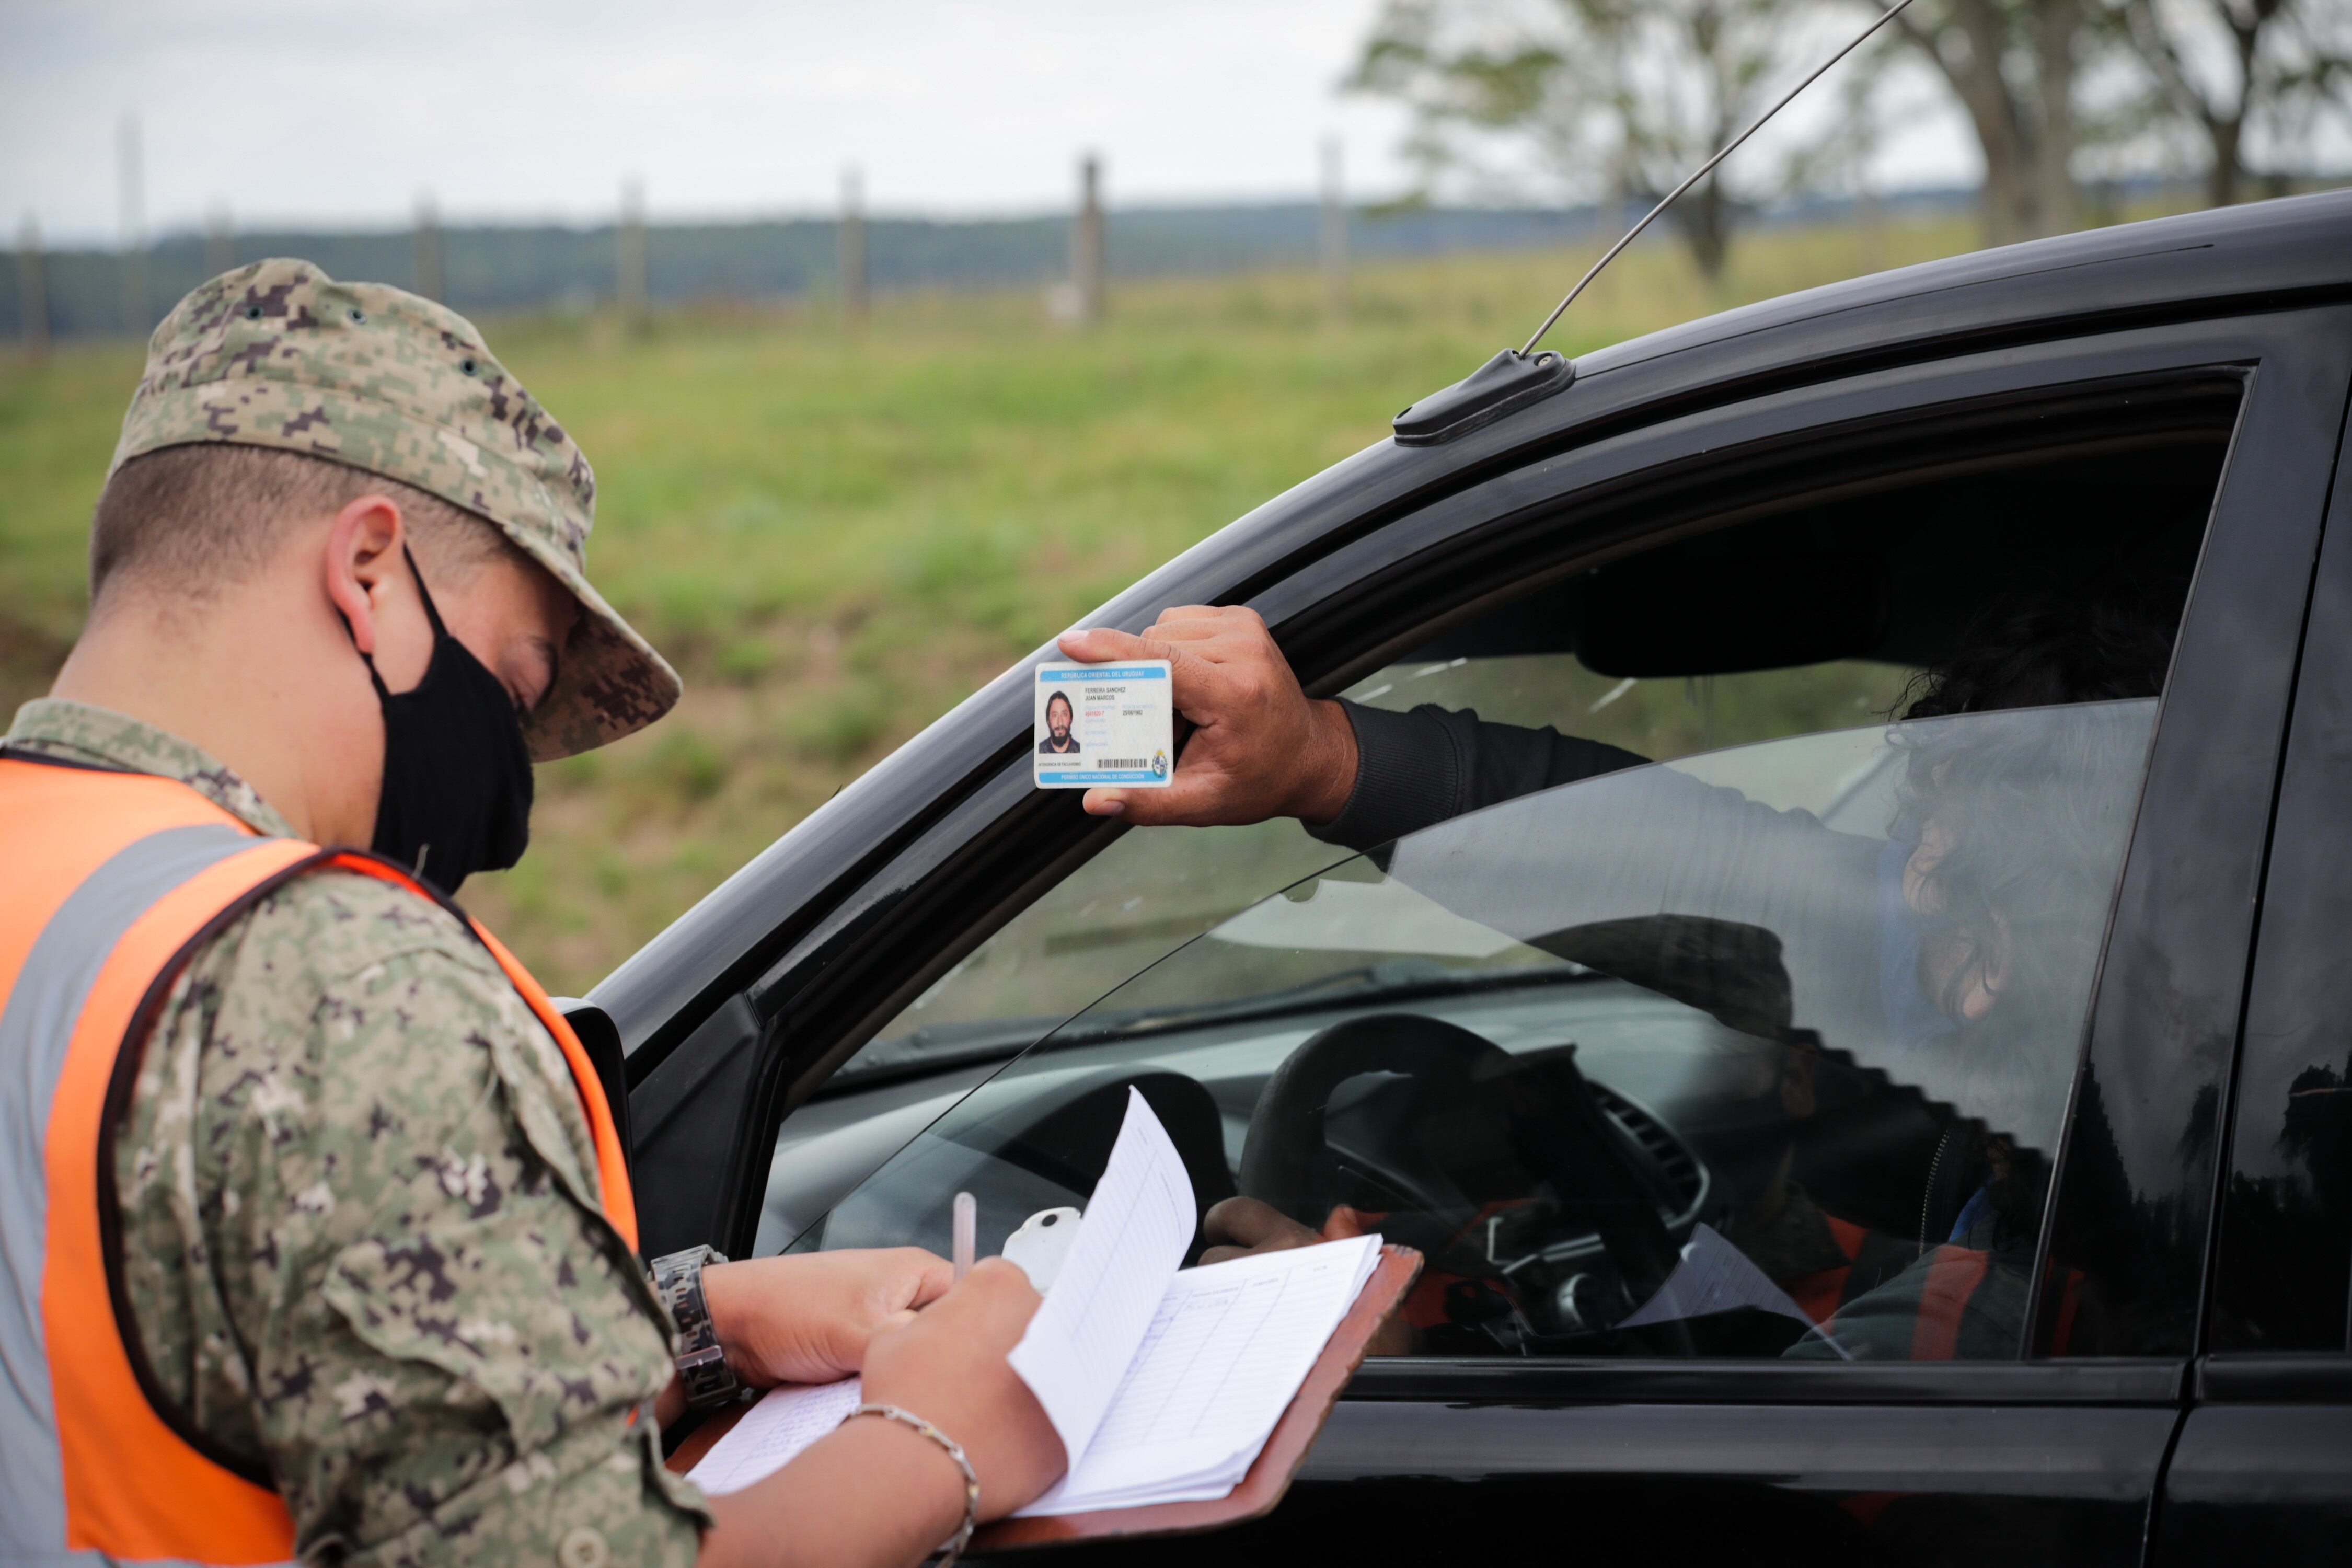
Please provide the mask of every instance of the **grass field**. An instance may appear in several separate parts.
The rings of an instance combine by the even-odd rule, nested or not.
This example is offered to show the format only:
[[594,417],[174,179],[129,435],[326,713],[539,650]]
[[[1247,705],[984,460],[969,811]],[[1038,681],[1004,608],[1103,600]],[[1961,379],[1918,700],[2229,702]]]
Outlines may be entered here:
[[[533,849],[513,872],[469,882],[465,897],[557,992],[576,994],[843,784],[999,670],[1157,563],[1385,432],[1396,409],[1522,339],[1591,253],[1466,257],[1359,268],[1349,322],[1323,320],[1319,279],[1307,271],[1132,285],[1114,293],[1108,325],[1085,335],[1048,327],[1034,293],[887,297],[856,332],[817,310],[703,308],[669,314],[638,335],[603,317],[537,317],[485,323],[499,353],[583,442],[602,482],[590,568],[608,595],[681,668],[688,693],[675,716],[629,742],[541,770]],[[0,357],[0,711],[44,689],[84,613],[83,533],[140,357],[129,344],[69,347],[38,367]],[[1556,331],[1551,344],[1572,352],[1860,270],[1859,241],[1846,231],[1791,231],[1744,238],[1722,289],[1704,289],[1667,244],[1632,251]],[[1888,232],[1883,254],[1892,265],[1967,248],[1974,230],[1955,222]]]

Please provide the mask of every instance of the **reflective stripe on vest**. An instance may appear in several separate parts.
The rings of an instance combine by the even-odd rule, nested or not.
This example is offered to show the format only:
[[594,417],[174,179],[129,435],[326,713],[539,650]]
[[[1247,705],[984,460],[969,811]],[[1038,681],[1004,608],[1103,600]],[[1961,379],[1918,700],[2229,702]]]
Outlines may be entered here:
[[[0,1563],[65,1563],[93,1551],[112,1558],[239,1565],[280,1563],[294,1556],[293,1522],[273,1485],[212,1445],[154,1390],[106,1253],[116,1229],[109,1122],[125,1109],[145,1035],[184,961],[201,943],[289,877],[325,867],[373,876],[433,900],[431,891],[376,858],[259,837],[194,791],[173,781],[0,756],[0,858],[8,889],[0,915]],[[606,1218],[633,1251],[637,1237],[625,1163],[599,1080],[577,1037],[521,966],[479,926],[471,927],[563,1050],[592,1132]]]
[[1913,1360],[1952,1360],[1958,1355],[1960,1331],[1971,1298],[1988,1276],[1990,1256],[1988,1252],[1948,1244],[1935,1248],[1929,1256],[1916,1324],[1912,1353]]
[[1839,1310],[1899,1275],[1920,1255],[1916,1242],[1876,1232],[1823,1211],[1822,1215],[1832,1239],[1846,1258],[1846,1264],[1784,1282],[1783,1289],[1817,1325],[1827,1325]]

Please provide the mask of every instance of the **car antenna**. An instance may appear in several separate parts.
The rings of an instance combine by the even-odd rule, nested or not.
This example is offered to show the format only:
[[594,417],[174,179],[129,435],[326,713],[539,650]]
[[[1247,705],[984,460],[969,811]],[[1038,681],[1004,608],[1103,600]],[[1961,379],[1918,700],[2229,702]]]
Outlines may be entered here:
[[1398,443],[1410,446],[1439,445],[1564,389],[1575,377],[1574,363],[1555,352],[1535,353],[1545,335],[1599,274],[1658,217],[1820,78],[1908,7],[1913,0],[1897,0],[1821,64],[1665,195],[1591,266],[1519,350],[1505,349],[1470,376],[1408,407],[1398,415],[1392,427]]

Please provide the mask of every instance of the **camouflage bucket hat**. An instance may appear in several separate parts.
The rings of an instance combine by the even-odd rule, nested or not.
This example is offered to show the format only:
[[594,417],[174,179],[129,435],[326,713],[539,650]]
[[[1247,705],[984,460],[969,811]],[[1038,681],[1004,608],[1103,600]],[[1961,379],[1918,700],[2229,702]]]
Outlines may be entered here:
[[636,731],[666,713],[681,694],[676,672],[589,584],[583,550],[593,521],[594,477],[581,449],[482,344],[479,332],[462,317],[418,296],[383,285],[339,283],[307,261],[270,258],[223,274],[191,291],[156,328],[109,473],[146,452],[189,444],[223,441],[295,451],[359,468],[422,489],[486,519],[564,584],[584,611],[561,659],[556,683],[525,725],[532,757],[541,761],[588,750]]

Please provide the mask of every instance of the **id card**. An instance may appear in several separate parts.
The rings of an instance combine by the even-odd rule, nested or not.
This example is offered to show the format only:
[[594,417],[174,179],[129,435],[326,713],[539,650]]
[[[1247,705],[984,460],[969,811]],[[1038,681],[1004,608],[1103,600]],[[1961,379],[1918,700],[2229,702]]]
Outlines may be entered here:
[[1035,677],[1034,782],[1038,788],[1165,787],[1171,781],[1174,763],[1171,668],[1167,660],[1139,660],[1115,664],[1048,663],[1037,667]]

